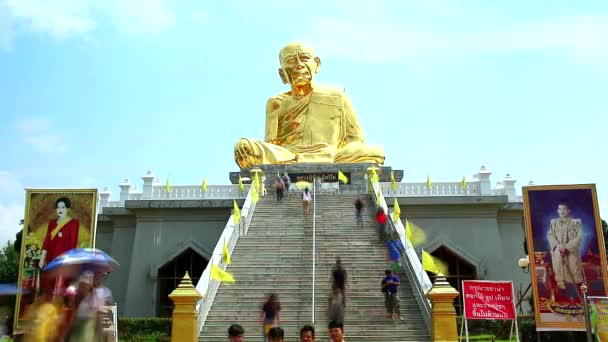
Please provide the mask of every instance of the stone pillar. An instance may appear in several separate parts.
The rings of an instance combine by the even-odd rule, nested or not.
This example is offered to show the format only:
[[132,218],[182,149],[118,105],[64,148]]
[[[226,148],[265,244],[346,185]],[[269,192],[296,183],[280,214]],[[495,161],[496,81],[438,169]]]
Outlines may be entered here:
[[198,314],[196,310],[196,304],[203,297],[193,285],[189,276],[187,271],[179,285],[168,297],[173,301],[174,305],[172,320],[171,342],[198,342],[199,338],[198,318]]
[[104,208],[109,206],[109,201],[111,196],[111,192],[110,192],[108,187],[105,187],[99,194],[99,205],[98,212],[101,213],[103,212],[103,208]]
[[128,200],[129,195],[131,186],[127,177],[119,186],[121,190],[120,192],[120,196],[119,201],[120,201],[120,205],[123,206],[125,205],[125,201]]
[[480,183],[480,195],[491,195],[492,193],[492,189],[491,185],[490,180],[491,171],[486,168],[485,165],[482,165],[478,174],[478,178]]
[[503,181],[503,185],[505,194],[508,196],[509,201],[515,201],[516,197],[516,191],[515,187],[516,179],[513,178],[510,174],[506,174],[506,175]]
[[432,341],[458,341],[458,334],[457,329],[456,314],[453,303],[454,299],[459,295],[459,292],[451,286],[443,275],[438,275],[432,288],[425,296],[430,299],[432,307]]
[[142,199],[152,199],[153,190],[153,186],[155,177],[150,169],[149,169],[145,175],[141,177],[143,181]]

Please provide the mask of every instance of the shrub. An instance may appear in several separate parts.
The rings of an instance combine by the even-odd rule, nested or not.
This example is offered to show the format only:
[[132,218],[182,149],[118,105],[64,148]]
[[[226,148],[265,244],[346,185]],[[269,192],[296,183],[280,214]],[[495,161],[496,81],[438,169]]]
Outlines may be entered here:
[[170,339],[172,319],[168,318],[121,318],[118,322],[118,329],[119,339],[122,341],[131,341],[144,342],[169,341]]

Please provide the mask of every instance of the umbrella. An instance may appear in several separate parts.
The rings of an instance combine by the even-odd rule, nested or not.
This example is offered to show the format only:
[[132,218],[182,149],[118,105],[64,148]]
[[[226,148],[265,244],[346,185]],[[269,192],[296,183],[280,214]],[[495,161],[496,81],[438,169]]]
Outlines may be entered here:
[[52,260],[44,269],[45,272],[52,272],[56,271],[60,272],[64,271],[68,273],[73,272],[79,272],[84,270],[88,270],[96,272],[109,272],[119,265],[111,256],[101,250],[93,248],[77,248],[68,251]]
[[311,183],[304,181],[299,181],[295,183],[296,188],[302,190],[304,190],[306,188],[311,188]]
[[0,284],[0,296],[3,296],[14,295],[20,292],[19,291],[19,290],[15,284]]

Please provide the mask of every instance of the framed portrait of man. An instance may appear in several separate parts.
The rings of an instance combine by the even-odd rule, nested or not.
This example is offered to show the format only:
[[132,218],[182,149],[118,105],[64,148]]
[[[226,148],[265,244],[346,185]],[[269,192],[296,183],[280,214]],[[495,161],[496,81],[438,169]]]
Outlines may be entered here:
[[527,236],[536,323],[537,330],[585,330],[581,285],[586,283],[588,296],[606,296],[608,288],[606,269],[606,256],[597,200],[596,188],[594,184],[578,185],[529,186],[523,188],[524,212],[526,223]]
[[25,216],[22,237],[18,283],[21,289],[16,301],[14,325],[16,333],[21,331],[24,325],[35,313],[36,305],[46,302],[60,301],[69,283],[74,280],[58,274],[51,274],[42,270],[57,257],[71,249],[94,247],[97,201],[98,195],[96,189],[26,189],[26,197]]

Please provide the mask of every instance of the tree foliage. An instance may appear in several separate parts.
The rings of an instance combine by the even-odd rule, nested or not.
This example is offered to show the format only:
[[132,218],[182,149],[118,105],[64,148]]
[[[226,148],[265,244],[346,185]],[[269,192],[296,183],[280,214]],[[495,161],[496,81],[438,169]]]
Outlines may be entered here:
[[18,273],[19,252],[15,250],[13,244],[8,240],[5,245],[0,249],[0,283],[17,283]]

